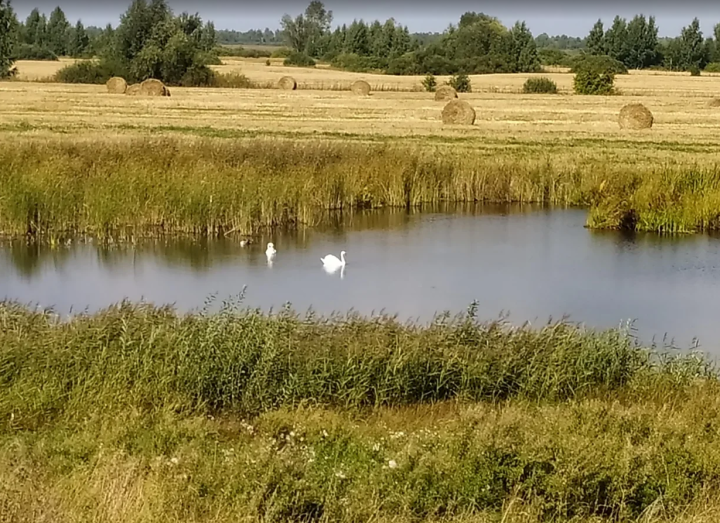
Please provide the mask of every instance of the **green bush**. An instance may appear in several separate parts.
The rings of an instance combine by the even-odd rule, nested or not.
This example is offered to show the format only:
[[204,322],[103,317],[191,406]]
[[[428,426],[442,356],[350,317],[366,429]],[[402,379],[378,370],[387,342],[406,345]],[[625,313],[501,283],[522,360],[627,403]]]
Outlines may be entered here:
[[427,92],[434,92],[436,91],[437,83],[435,76],[431,74],[428,74],[422,82],[423,86]]
[[265,62],[266,67],[267,66],[270,66],[271,64],[270,58],[269,60],[268,58]]
[[553,94],[557,93],[557,86],[555,82],[546,77],[538,77],[534,78],[529,78],[525,83],[523,87],[523,93],[534,93]]
[[126,71],[121,70],[116,64],[106,61],[83,60],[67,66],[59,70],[55,75],[55,80],[62,83],[105,84],[112,76],[118,76],[127,77]]
[[18,45],[14,48],[13,57],[14,60],[26,60],[49,61],[57,61],[58,59],[57,55],[48,48],[39,46],[38,45],[22,43]]
[[711,62],[706,65],[704,69],[705,72],[720,73],[720,62]]
[[411,75],[418,74],[417,64],[414,53],[407,53],[399,57],[391,60],[390,60],[386,69],[386,73],[392,75]]
[[284,59],[283,65],[287,66],[308,67],[313,67],[317,64],[311,57],[303,53],[294,52]]
[[338,55],[331,61],[331,65],[336,68],[354,72],[364,72],[383,69],[387,66],[387,62],[381,58],[369,56],[362,56],[352,53],[343,53]]
[[286,47],[281,47],[271,52],[270,58],[286,58],[290,56],[293,52],[290,48]]
[[694,64],[689,67],[689,71],[692,77],[693,76],[699,76],[701,75],[701,71],[698,65]]
[[231,88],[251,88],[255,87],[252,81],[245,75],[238,73],[219,73],[215,72],[213,75],[212,84],[213,87]]
[[267,58],[271,57],[271,51],[266,49],[250,49],[239,46],[221,46],[216,47],[217,54],[221,56],[227,56],[249,58]]
[[463,73],[459,73],[452,76],[448,82],[448,84],[452,87],[458,92],[471,92],[471,83],[470,79],[468,75]]
[[550,66],[573,67],[573,56],[566,51],[555,49],[539,49],[537,52],[541,64]]
[[575,73],[574,84],[574,90],[575,94],[588,95],[610,95],[615,93],[614,86],[614,74],[608,71],[602,72],[589,69],[585,69]]
[[187,69],[187,70],[180,80],[180,85],[184,87],[205,87],[214,85],[214,72],[205,65],[194,64]]
[[583,54],[573,60],[571,72],[576,73],[582,70],[591,70],[599,72],[610,72],[614,75],[621,74],[628,74],[627,67],[621,62],[609,56],[604,55],[600,56],[589,55]]

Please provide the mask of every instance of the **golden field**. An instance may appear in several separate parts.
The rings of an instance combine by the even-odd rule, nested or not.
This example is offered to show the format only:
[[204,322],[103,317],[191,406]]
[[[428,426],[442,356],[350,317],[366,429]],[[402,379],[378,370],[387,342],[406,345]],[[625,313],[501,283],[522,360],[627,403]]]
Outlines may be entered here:
[[[444,127],[439,119],[443,103],[433,101],[432,94],[416,90],[422,78],[351,73],[322,68],[310,69],[288,68],[278,65],[265,66],[260,60],[230,60],[216,68],[224,72],[241,72],[257,83],[271,83],[289,73],[299,82],[299,91],[289,92],[272,89],[173,88],[170,99],[140,99],[108,94],[103,86],[26,82],[21,79],[47,77],[64,64],[56,62],[18,62],[19,81],[0,83],[0,120],[8,131],[21,126],[29,130],[58,130],[82,133],[139,131],[178,128],[211,128],[264,134],[287,133],[311,136],[318,133],[345,135],[468,137],[494,141],[509,140],[556,141],[560,139],[589,139],[686,143],[717,143],[720,139],[720,110],[707,108],[707,101],[720,95],[720,77],[679,75],[635,74],[616,77],[622,96],[602,97],[569,95],[573,75],[561,73],[546,73],[559,85],[561,95],[524,95],[519,93],[528,75],[507,74],[472,76],[473,93],[460,95],[475,107],[478,116],[474,127]],[[630,133],[618,129],[617,116],[620,107],[631,102],[643,102],[655,115],[655,125],[650,132]],[[367,80],[376,91],[366,98],[358,98],[348,91],[328,90],[332,87],[346,88],[358,77]]]

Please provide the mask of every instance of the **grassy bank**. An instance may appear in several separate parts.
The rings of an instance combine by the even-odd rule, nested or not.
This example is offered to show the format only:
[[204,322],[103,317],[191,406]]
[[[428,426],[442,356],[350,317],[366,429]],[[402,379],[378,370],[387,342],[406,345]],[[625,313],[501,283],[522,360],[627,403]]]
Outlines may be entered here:
[[362,141],[261,139],[228,140],[177,136],[160,138],[124,138],[77,140],[55,139],[6,140],[0,143],[0,232],[7,234],[29,234],[54,237],[75,233],[122,236],[182,232],[206,234],[251,233],[265,227],[318,224],[330,210],[387,207],[408,207],[441,202],[515,202],[589,206],[591,227],[668,231],[693,231],[720,228],[720,173],[712,166],[595,163],[564,155],[554,155],[531,149],[475,150],[466,145],[454,147],[447,144],[413,146],[394,143],[367,143]]
[[287,310],[275,316],[229,307],[219,313],[178,316],[168,309],[124,305],[60,324],[52,316],[7,303],[0,305],[0,516],[3,521],[435,521],[711,521],[720,508],[720,393],[715,372],[697,357],[671,358],[635,345],[623,332],[592,332],[561,323],[534,330],[478,322],[472,313],[424,326],[351,316],[328,318],[298,317]]

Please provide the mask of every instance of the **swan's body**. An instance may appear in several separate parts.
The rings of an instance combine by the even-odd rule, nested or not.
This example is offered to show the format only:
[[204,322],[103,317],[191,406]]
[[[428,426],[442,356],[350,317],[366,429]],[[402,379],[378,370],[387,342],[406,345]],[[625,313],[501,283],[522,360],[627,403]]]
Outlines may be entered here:
[[340,267],[344,267],[346,265],[345,256],[345,251],[341,251],[341,259],[339,259],[335,256],[331,254],[326,255],[324,258],[320,258],[325,268],[336,269]]
[[243,247],[244,247],[252,243],[250,239],[244,239],[240,241],[240,246]]
[[276,250],[273,243],[268,243],[267,246],[266,253],[266,257],[267,255],[268,259],[272,259],[275,255],[277,251]]

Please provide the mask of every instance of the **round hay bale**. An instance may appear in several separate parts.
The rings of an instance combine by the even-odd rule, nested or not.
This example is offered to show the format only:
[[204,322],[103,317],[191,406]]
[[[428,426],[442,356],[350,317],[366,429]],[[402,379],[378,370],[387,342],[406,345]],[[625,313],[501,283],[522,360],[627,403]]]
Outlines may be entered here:
[[350,88],[351,92],[357,95],[363,96],[367,96],[370,94],[371,88],[369,83],[363,80],[358,80],[353,83]]
[[124,94],[126,91],[128,86],[126,81],[121,77],[112,77],[106,82],[106,86],[109,93],[114,94]]
[[444,124],[473,125],[476,118],[476,112],[470,104],[462,100],[452,100],[446,104],[442,112],[442,120]]
[[720,107],[720,98],[716,98],[711,100],[710,100],[707,105],[711,108],[715,108]]
[[651,128],[653,124],[654,120],[652,113],[643,105],[639,103],[632,103],[623,107],[620,111],[618,121],[620,129],[638,130]]
[[435,101],[445,101],[454,99],[458,98],[457,91],[452,87],[448,85],[444,85],[436,89],[435,94]]
[[167,96],[168,90],[161,81],[156,79],[147,79],[140,84],[140,94],[148,96]]
[[127,95],[135,96],[140,95],[140,84],[133,84],[129,86],[128,86],[126,91],[125,92],[126,96]]
[[294,90],[298,87],[295,79],[289,76],[283,76],[278,82],[278,88],[285,90]]

